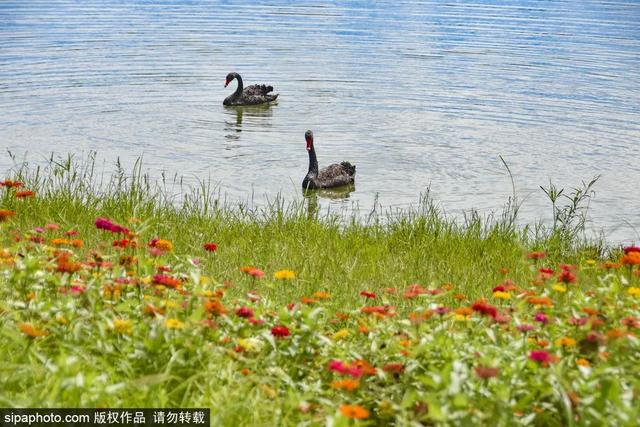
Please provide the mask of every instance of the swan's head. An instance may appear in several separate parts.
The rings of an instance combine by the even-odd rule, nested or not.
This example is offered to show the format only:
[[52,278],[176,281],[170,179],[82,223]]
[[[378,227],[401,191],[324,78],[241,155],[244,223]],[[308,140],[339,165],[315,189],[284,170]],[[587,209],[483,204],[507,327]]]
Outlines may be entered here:
[[307,130],[305,133],[306,147],[307,151],[311,151],[311,150],[313,147],[313,133],[311,130]]
[[225,87],[227,87],[229,83],[230,83],[236,78],[237,74],[238,73],[233,72],[231,73],[229,73],[226,77]]

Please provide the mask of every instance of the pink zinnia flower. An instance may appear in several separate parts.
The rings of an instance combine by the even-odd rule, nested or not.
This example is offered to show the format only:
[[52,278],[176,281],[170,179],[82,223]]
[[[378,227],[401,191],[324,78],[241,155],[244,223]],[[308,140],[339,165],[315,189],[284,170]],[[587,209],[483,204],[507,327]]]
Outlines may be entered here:
[[529,358],[534,361],[541,363],[547,363],[552,362],[553,358],[550,353],[544,350],[532,350],[529,355]]
[[338,360],[334,359],[329,362],[328,367],[329,370],[341,373],[345,373],[346,367],[343,362],[342,362]]
[[522,324],[517,326],[517,329],[521,332],[525,333],[535,329],[535,326],[528,324]]
[[348,364],[346,364],[341,361],[333,359],[335,360],[330,361],[328,368],[332,371],[337,372],[344,375],[348,375],[354,378],[359,378],[365,373],[362,369],[356,366],[352,366]]
[[97,218],[95,222],[96,228],[101,229],[115,233],[126,233],[124,234],[130,233],[128,229],[114,223],[108,219],[104,218]]
[[154,247],[149,247],[148,250],[149,254],[154,257],[159,257],[164,255],[165,253],[165,252],[158,248]]
[[451,310],[448,308],[443,306],[439,306],[441,307],[437,307],[434,311],[436,311],[434,312],[440,315],[443,315],[449,312]]
[[263,277],[265,273],[261,270],[257,268],[252,268],[247,271],[247,274],[255,278],[261,278]]
[[548,316],[545,314],[541,312],[537,312],[534,318],[534,320],[539,322],[543,324],[547,324],[549,320]]

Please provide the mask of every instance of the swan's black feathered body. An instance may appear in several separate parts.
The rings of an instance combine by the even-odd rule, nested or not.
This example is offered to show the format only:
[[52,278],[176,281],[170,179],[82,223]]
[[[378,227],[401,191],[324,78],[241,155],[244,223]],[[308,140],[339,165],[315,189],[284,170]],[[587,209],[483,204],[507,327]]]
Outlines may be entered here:
[[339,164],[333,164],[318,171],[318,164],[313,142],[313,134],[310,130],[305,133],[305,138],[307,142],[307,150],[309,154],[309,167],[308,172],[303,180],[302,185],[303,189],[321,189],[345,186],[354,183],[356,170],[356,166],[348,162],[342,162]]
[[232,72],[227,75],[226,79],[225,88],[233,79],[237,80],[238,84],[236,91],[225,99],[223,102],[224,105],[232,106],[247,105],[254,105],[271,102],[276,100],[279,94],[270,94],[273,90],[273,86],[267,85],[252,85],[244,88],[242,78],[238,73]]

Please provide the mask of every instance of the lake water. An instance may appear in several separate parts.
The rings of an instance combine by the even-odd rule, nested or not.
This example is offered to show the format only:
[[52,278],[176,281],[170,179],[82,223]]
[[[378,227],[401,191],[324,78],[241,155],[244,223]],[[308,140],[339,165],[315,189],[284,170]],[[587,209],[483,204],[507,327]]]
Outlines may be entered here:
[[[501,210],[511,192],[511,183],[499,155],[509,164],[522,199],[521,223],[551,216],[551,206],[539,187],[552,181],[561,187],[573,187],[601,173],[590,208],[590,228],[604,231],[611,242],[640,241],[640,2],[636,1],[362,1],[285,1],[279,2],[86,0],[82,1],[1,0],[0,11],[0,171],[15,167],[7,150],[34,163],[45,163],[50,154],[86,156],[93,150],[111,171],[118,156],[127,169],[141,155],[146,169],[154,176],[179,174],[188,182],[210,179],[228,201],[250,201],[257,206],[279,193],[287,200],[302,199],[301,185],[308,163],[303,132],[313,129],[320,166],[346,159],[357,165],[356,188],[345,198],[318,198],[321,209],[369,211],[376,201],[384,207],[403,208],[416,204],[428,187],[442,209],[454,216],[475,207],[482,215]],[[281,94],[277,106],[240,110],[223,108],[222,101],[235,87],[224,88],[225,75],[232,70],[241,73],[246,84],[269,83]]]

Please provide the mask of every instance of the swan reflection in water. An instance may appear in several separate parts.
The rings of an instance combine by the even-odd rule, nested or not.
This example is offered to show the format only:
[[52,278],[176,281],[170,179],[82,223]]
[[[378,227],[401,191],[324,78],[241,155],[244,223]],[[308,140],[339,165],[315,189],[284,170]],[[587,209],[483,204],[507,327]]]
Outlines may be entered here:
[[303,195],[306,200],[307,216],[310,219],[317,219],[320,207],[319,204],[319,197],[330,201],[341,202],[347,201],[349,198],[351,193],[355,191],[355,184],[350,184],[344,186],[327,189],[303,190]]
[[262,120],[273,116],[272,106],[277,104],[265,104],[249,106],[224,106],[225,120],[225,138],[229,140],[239,140],[242,129],[243,120],[247,120],[250,125],[252,121],[262,127],[269,127],[271,123],[264,123]]

